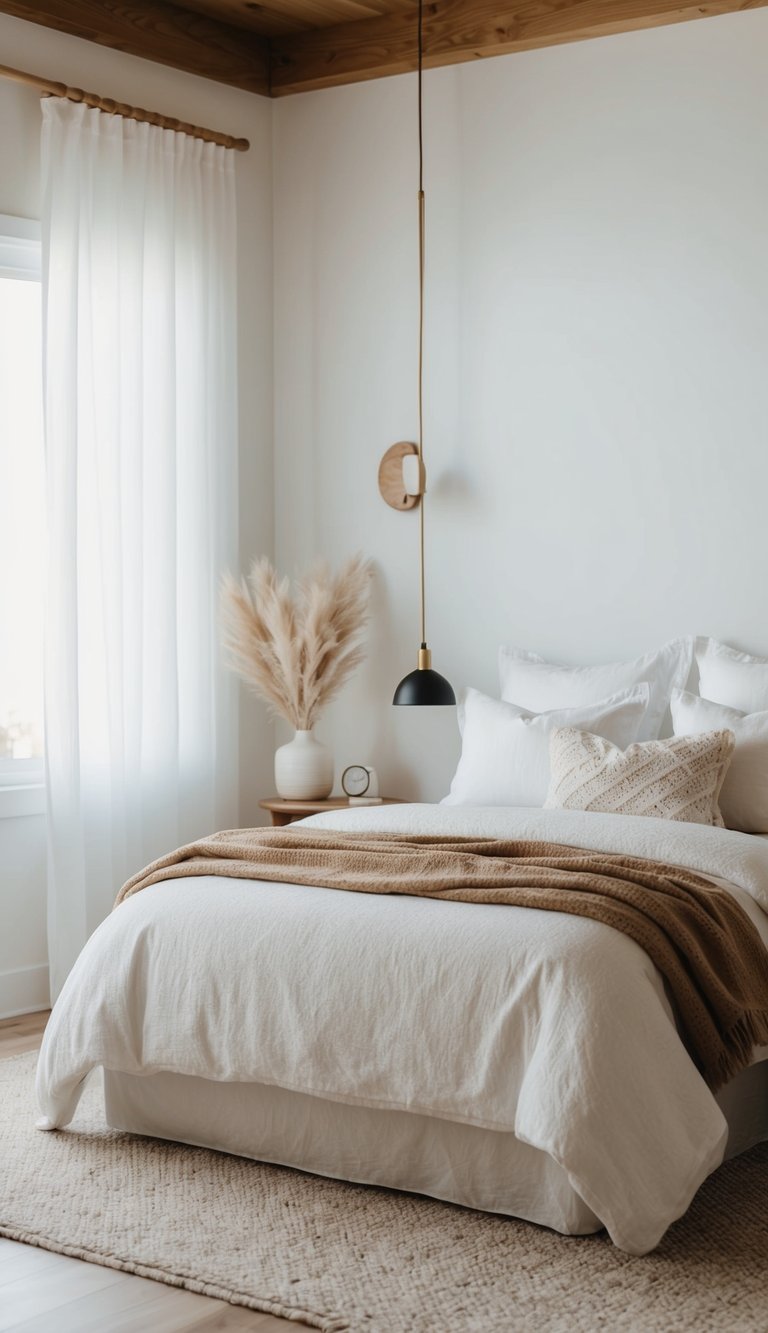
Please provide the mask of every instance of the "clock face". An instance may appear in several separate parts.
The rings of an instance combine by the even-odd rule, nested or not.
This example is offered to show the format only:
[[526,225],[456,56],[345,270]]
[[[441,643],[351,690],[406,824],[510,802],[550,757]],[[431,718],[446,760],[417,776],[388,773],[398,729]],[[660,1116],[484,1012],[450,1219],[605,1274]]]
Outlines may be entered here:
[[370,784],[370,775],[367,769],[360,765],[350,765],[344,771],[341,778],[342,788],[346,795],[359,797],[365,794]]

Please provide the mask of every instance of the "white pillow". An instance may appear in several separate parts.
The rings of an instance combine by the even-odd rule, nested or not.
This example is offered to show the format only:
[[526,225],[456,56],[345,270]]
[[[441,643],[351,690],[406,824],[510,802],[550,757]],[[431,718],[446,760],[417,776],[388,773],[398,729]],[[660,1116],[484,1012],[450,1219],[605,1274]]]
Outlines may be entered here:
[[699,671],[699,694],[706,699],[746,713],[755,713],[768,710],[768,659],[743,653],[711,638],[698,638],[696,642],[696,659]]
[[650,688],[649,706],[639,732],[639,740],[658,738],[673,688],[684,688],[690,671],[693,653],[693,638],[685,637],[673,641],[633,661],[586,667],[567,667],[546,662],[531,652],[503,646],[499,650],[499,668],[502,699],[512,701],[535,712],[575,707],[591,704],[646,681]]
[[551,732],[550,747],[552,777],[544,807],[650,817],[724,827],[718,799],[734,748],[733,732],[726,730],[633,744],[623,751],[604,738],[570,727]]
[[572,726],[595,730],[624,748],[634,740],[648,704],[649,686],[644,683],[592,705],[535,715],[513,704],[496,700],[473,689],[466,690],[459,703],[458,719],[462,737],[462,752],[449,794],[441,803],[453,805],[543,806],[550,777],[549,734],[555,727]]
[[727,728],[735,734],[735,750],[720,793],[719,802],[726,827],[748,833],[768,833],[768,710],[748,714],[682,691],[674,691],[671,706],[675,735],[688,736]]

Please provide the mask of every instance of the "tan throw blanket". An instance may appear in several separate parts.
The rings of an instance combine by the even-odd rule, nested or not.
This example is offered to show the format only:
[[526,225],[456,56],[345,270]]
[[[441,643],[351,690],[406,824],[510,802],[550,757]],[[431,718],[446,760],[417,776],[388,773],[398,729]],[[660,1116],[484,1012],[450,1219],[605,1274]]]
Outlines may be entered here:
[[749,1064],[754,1046],[768,1043],[768,955],[754,926],[732,896],[703,877],[683,868],[619,854],[594,852],[550,843],[488,839],[354,835],[314,829],[268,828],[220,832],[160,858],[123,885],[115,905],[150,885],[166,879],[207,875],[274,881],[368,893],[414,895],[452,901],[519,906],[584,916],[623,932],[646,951],[669,985],[684,1043],[713,1092]]

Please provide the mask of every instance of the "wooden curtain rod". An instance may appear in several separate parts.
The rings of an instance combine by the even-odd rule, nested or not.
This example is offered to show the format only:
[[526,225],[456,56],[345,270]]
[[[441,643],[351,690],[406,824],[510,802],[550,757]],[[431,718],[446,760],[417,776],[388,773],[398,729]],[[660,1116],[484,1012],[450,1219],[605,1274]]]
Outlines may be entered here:
[[248,140],[213,131],[154,112],[132,106],[13,68],[0,64],[0,76],[37,88],[43,96],[53,96],[84,103],[91,108],[137,121],[148,123],[238,151],[247,151],[250,145]]

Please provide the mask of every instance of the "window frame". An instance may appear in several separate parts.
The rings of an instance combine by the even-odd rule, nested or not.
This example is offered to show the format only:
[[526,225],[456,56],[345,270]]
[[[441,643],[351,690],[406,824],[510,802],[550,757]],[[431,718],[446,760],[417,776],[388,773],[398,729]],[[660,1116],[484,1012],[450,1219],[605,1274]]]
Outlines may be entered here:
[[[0,214],[0,277],[40,283],[42,278],[41,222],[35,220]],[[46,804],[45,777],[45,762],[43,758],[25,759],[0,759],[0,818],[25,816],[45,813]]]
[[41,282],[42,265],[41,224],[37,221],[0,214],[0,277]]

